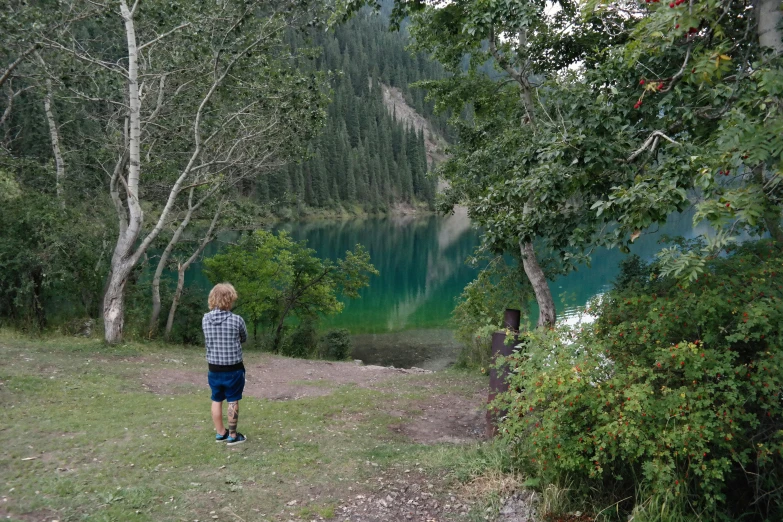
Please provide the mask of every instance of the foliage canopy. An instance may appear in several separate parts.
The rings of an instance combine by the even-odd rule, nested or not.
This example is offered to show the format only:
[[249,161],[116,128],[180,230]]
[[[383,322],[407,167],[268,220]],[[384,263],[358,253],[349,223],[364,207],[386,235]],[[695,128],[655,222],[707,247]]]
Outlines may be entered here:
[[360,244],[352,251],[345,252],[345,257],[335,261],[319,259],[304,242],[296,242],[285,232],[273,233],[265,231],[258,231],[242,237],[236,245],[229,246],[226,252],[205,260],[206,274],[213,283],[228,281],[235,286],[239,295],[237,312],[245,316],[256,332],[259,325],[269,326],[274,333],[272,349],[276,351],[280,349],[285,321],[290,315],[301,321],[314,321],[320,316],[338,313],[343,309],[343,304],[338,298],[338,294],[351,298],[359,298],[359,290],[369,285],[369,277],[379,273],[370,262],[369,254]]
[[[783,478],[783,405],[779,396],[783,380],[783,270],[783,254],[777,244],[767,241],[742,245],[728,257],[710,261],[703,275],[687,289],[671,277],[656,277],[661,266],[653,267],[651,281],[642,285],[630,274],[628,286],[613,291],[591,306],[598,320],[577,330],[526,333],[522,351],[510,358],[513,369],[511,389],[500,402],[508,411],[502,430],[526,468],[548,479],[569,473],[583,493],[597,487],[614,502],[626,497],[637,498],[642,493],[681,509],[680,517],[735,520],[744,515],[759,520],[776,520],[783,516],[780,483]],[[620,506],[630,513],[635,502],[625,500]]]

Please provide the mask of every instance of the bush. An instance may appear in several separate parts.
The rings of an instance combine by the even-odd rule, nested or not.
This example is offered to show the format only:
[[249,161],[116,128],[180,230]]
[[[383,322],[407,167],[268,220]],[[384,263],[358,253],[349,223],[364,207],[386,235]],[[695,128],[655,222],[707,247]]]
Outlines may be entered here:
[[[767,241],[744,246],[726,258],[711,260],[704,274],[690,287],[667,278],[655,281],[642,291],[637,285],[608,293],[590,312],[599,316],[596,322],[577,331],[531,332],[524,335],[524,350],[509,359],[512,366],[511,391],[503,396],[500,404],[510,412],[501,427],[519,459],[545,479],[553,482],[566,475],[576,478],[583,492],[595,488],[616,499],[637,497],[637,512],[641,502],[667,506],[672,518],[694,519],[700,516],[710,519],[783,520],[783,458],[783,405],[780,394],[783,383],[783,253]],[[624,502],[619,505],[630,513],[634,502]]]
[[59,202],[52,196],[26,192],[0,203],[0,309],[0,322],[7,322],[16,326],[37,330],[67,322],[73,319],[98,316],[101,308],[100,297],[111,250],[107,248],[107,240],[112,231],[100,223],[101,215],[92,215],[84,208],[60,208]]
[[626,290],[631,288],[635,285],[638,287],[644,287],[648,285],[651,271],[651,266],[646,263],[637,255],[633,254],[626,257],[619,264],[620,273],[614,283],[614,288],[618,290]]
[[289,357],[306,358],[310,356],[316,352],[318,344],[318,338],[317,321],[311,320],[306,320],[298,325],[293,331],[290,336],[286,337],[282,345],[281,354]]
[[345,329],[333,329],[324,334],[320,340],[319,345],[319,357],[332,360],[345,360],[349,358],[353,350],[352,342],[349,330]]
[[[189,345],[204,346],[204,339],[202,325],[202,318],[207,311],[206,300],[201,289],[194,287],[186,287],[181,295],[173,323],[169,341]],[[165,324],[171,304],[171,299],[165,299],[161,315],[161,321]]]
[[[489,365],[491,357],[491,341],[492,333],[503,327],[503,315],[506,308],[521,309],[523,323],[526,316],[527,308],[526,304],[532,296],[532,290],[523,271],[521,262],[510,264],[500,255],[487,261],[487,265],[472,282],[465,287],[452,314],[452,323],[455,329],[455,337],[463,346],[457,358],[457,366],[468,368],[485,368]],[[474,265],[487,260],[481,257],[472,259]]]

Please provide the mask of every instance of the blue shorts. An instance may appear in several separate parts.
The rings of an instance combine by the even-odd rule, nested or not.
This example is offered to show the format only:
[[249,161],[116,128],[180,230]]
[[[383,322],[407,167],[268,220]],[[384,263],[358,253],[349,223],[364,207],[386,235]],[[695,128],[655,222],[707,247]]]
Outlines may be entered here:
[[225,400],[229,402],[235,402],[241,399],[245,383],[245,369],[226,372],[208,372],[208,381],[212,392],[211,399],[215,402],[221,402]]

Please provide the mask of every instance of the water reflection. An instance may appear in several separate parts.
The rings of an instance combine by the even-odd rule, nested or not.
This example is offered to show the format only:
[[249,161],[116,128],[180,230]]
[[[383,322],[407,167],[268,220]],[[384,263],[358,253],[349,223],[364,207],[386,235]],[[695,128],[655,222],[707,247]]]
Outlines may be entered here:
[[[325,320],[323,326],[327,328],[348,328],[354,335],[355,355],[375,364],[439,368],[454,360],[458,348],[450,330],[450,315],[462,290],[476,275],[476,270],[464,264],[480,241],[480,234],[471,225],[466,213],[462,210],[450,216],[408,216],[330,221],[297,222],[279,225],[274,229],[288,231],[295,240],[303,240],[323,258],[336,259],[359,243],[367,248],[380,276],[371,278],[370,287],[361,290],[361,299],[347,301],[343,313]],[[589,299],[606,291],[618,274],[620,261],[626,256],[616,250],[597,249],[592,255],[592,264],[549,283],[561,320],[576,322]],[[659,230],[645,232],[632,246],[630,250],[648,261],[661,247],[659,241],[662,235],[693,237],[709,233],[708,228],[692,228],[692,212],[672,216],[667,224]],[[187,284],[203,289],[206,294],[209,284],[197,265],[188,274]],[[215,254],[222,245],[216,241],[207,249],[206,256]],[[538,313],[534,303],[531,308],[533,323]],[[220,238],[224,241],[236,240],[236,235]]]
[[[577,322],[579,314],[583,313],[585,305],[590,299],[607,291],[619,273],[619,264],[627,256],[616,249],[610,250],[600,248],[593,252],[591,266],[580,266],[577,271],[550,282],[550,288],[555,299],[559,318],[570,323]],[[713,232],[709,225],[704,224],[694,228],[692,224],[693,210],[678,214],[672,214],[664,226],[646,231],[630,246],[631,253],[639,255],[644,261],[650,261],[663,246],[660,242],[662,236],[682,236],[689,239],[701,235],[710,236]],[[537,319],[538,313],[537,307],[533,306],[531,316]]]
[[380,272],[380,276],[372,278],[370,287],[362,290],[360,299],[347,302],[343,313],[325,321],[327,326],[348,328],[354,333],[383,333],[425,328],[440,329],[447,325],[456,299],[466,284],[475,277],[475,270],[465,265],[465,260],[479,243],[478,231],[472,229],[465,211],[449,216],[410,216],[363,219],[335,222],[291,223],[277,227],[289,232],[296,240],[304,240],[324,258],[337,258],[360,242],[368,249],[373,263]]

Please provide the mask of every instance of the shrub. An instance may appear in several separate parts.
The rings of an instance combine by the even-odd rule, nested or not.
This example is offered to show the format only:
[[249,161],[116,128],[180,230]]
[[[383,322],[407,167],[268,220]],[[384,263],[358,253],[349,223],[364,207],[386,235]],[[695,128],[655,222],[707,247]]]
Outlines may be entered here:
[[[206,300],[201,289],[194,287],[184,289],[179,301],[169,340],[187,345],[194,345],[203,346],[204,340],[202,326],[202,317],[207,312],[205,304]],[[162,320],[166,321],[170,300],[163,308]]]
[[666,506],[681,506],[680,519],[693,519],[699,513],[711,519],[783,520],[783,458],[783,406],[780,399],[783,382],[783,253],[767,241],[741,247],[727,258],[710,260],[705,274],[689,287],[670,279],[658,279],[642,290],[637,285],[611,292],[599,303],[592,304],[599,319],[579,330],[525,333],[523,341],[524,350],[509,359],[514,370],[510,390],[500,401],[509,413],[501,427],[520,460],[551,482],[566,474],[579,479],[582,489],[597,488],[617,498],[640,496]]
[[0,202],[0,304],[0,321],[35,330],[67,322],[75,318],[94,317],[98,315],[107,262],[111,252],[105,241],[111,230],[92,219],[104,217],[98,211],[91,215],[91,210],[80,207],[62,209],[55,197],[25,191]]
[[462,345],[462,349],[458,355],[456,366],[470,368],[484,368],[489,365],[491,357],[491,341],[492,333],[503,327],[503,315],[506,308],[522,309],[523,323],[527,310],[526,304],[532,296],[532,290],[523,271],[521,262],[509,264],[501,255],[487,260],[484,256],[472,259],[473,265],[486,261],[486,267],[482,269],[477,277],[465,287],[452,314],[452,323],[455,329],[455,337]]
[[626,257],[619,263],[620,272],[614,284],[615,289],[620,290],[624,290],[629,289],[635,285],[642,288],[648,284],[651,271],[651,267],[646,263],[637,255],[633,254]]
[[345,329],[332,329],[322,336],[319,345],[319,356],[325,359],[338,360],[344,360],[349,358],[353,349],[352,342],[349,330]]
[[317,350],[318,338],[317,321],[311,320],[306,320],[299,324],[290,335],[286,337],[283,343],[281,351],[282,355],[301,358],[307,358]]

